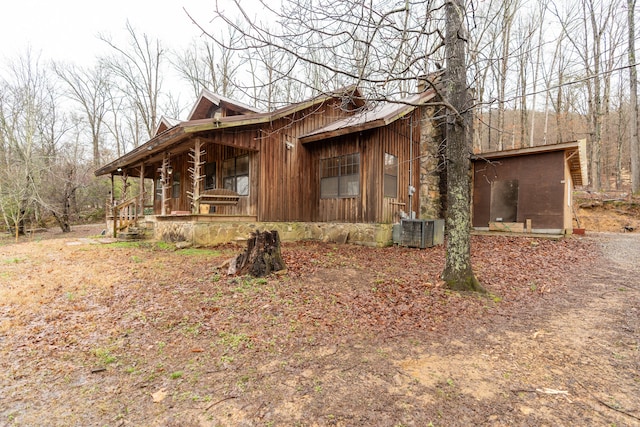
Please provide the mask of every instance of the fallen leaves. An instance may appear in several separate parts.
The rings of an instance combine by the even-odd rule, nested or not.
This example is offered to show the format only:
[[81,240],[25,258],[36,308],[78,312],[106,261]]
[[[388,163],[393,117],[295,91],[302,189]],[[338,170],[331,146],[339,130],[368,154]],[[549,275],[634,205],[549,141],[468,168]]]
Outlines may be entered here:
[[[314,242],[284,243],[282,253],[288,266],[287,273],[256,280],[246,277],[228,277],[219,272],[221,263],[240,247],[190,258],[179,251],[162,251],[149,246],[121,248],[106,245],[81,247],[64,245],[64,249],[56,253],[56,271],[48,275],[44,286],[34,278],[47,272],[48,248],[39,256],[25,253],[24,257],[43,260],[42,264],[28,265],[38,274],[15,289],[4,288],[12,303],[0,307],[0,329],[6,354],[12,354],[3,368],[15,378],[28,367],[29,376],[68,391],[71,387],[99,403],[105,389],[124,390],[147,409],[162,402],[206,402],[206,411],[238,397],[264,373],[249,367],[267,365],[269,375],[305,368],[302,358],[289,356],[287,364],[268,365],[274,355],[304,354],[324,347],[335,350],[344,343],[363,342],[373,346],[398,335],[425,342],[457,325],[491,321],[491,316],[530,309],[535,304],[546,304],[549,294],[565,287],[572,270],[588,263],[593,251],[589,241],[571,240],[564,241],[476,236],[472,239],[472,255],[475,272],[493,297],[448,291],[440,278],[446,256],[443,246],[423,250],[399,247],[375,248]],[[98,365],[90,349],[110,349]],[[24,303],[16,293],[27,290],[37,294]],[[337,367],[342,372],[349,371],[351,364]],[[19,277],[19,263],[11,277]],[[542,339],[542,331],[533,338]]]

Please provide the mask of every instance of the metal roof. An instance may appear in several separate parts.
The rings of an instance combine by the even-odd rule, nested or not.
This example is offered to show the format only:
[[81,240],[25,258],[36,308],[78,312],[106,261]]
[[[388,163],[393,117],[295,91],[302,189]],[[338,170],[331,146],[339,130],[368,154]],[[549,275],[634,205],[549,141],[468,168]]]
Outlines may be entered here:
[[315,130],[299,137],[302,144],[338,136],[380,127],[385,126],[412,112],[417,107],[423,105],[433,99],[437,94],[436,90],[430,88],[430,90],[395,101],[388,101],[381,103],[370,109],[365,108],[360,112],[352,116],[343,118],[321,128]]

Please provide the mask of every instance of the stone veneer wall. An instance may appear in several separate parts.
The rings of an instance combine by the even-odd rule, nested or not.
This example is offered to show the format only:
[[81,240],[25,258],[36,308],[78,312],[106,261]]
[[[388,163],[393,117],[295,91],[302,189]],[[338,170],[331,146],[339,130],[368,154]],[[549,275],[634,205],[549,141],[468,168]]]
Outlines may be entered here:
[[283,222],[201,222],[185,219],[184,220],[156,221],[153,225],[155,239],[172,242],[184,241],[189,242],[196,246],[210,246],[230,242],[246,240],[252,232],[259,230],[277,230],[282,241],[316,240],[328,242],[349,243],[371,246],[386,246],[392,244],[392,224],[319,223]]
[[419,190],[420,206],[419,218],[426,219],[442,218],[442,213],[441,187],[440,183],[443,164],[442,156],[439,152],[440,145],[443,141],[441,129],[437,120],[433,118],[438,113],[437,109],[442,107],[431,106],[422,108],[420,146],[421,157],[420,162],[420,186]]

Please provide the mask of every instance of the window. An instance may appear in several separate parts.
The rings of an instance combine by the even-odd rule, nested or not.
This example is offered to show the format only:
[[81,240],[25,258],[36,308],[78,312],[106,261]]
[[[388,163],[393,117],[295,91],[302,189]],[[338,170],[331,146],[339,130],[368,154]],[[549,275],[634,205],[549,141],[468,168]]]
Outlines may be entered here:
[[216,188],[216,162],[208,163],[204,164],[205,180],[205,190],[214,189]]
[[242,196],[247,196],[249,193],[249,156],[246,155],[241,156],[225,160],[222,166],[222,175],[224,188],[235,192]]
[[180,196],[180,189],[181,183],[180,181],[181,177],[180,172],[173,172],[172,189],[172,198],[179,198]]
[[397,198],[398,194],[398,158],[391,154],[385,152],[384,159],[384,166],[383,191],[384,197]]
[[155,195],[157,200],[160,200],[162,197],[162,180],[159,176],[156,181],[155,190]]
[[330,158],[320,160],[320,187],[321,198],[355,197],[359,195],[360,167],[360,153],[356,153]]

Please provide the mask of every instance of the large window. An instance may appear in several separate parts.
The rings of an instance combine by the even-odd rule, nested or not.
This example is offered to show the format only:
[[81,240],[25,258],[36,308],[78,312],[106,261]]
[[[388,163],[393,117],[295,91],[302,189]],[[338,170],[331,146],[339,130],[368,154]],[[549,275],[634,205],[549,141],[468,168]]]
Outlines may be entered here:
[[242,196],[247,196],[249,193],[249,155],[244,155],[234,158],[228,159],[223,162],[222,169],[223,184],[224,188],[234,191]]
[[384,197],[397,198],[398,194],[398,158],[391,154],[385,152],[384,159]]
[[173,176],[172,183],[172,198],[179,198],[180,196],[181,176],[180,172],[174,172],[172,176]]
[[216,188],[216,163],[214,162],[204,164],[205,180],[205,190],[214,189]]
[[354,197],[359,195],[360,171],[360,153],[356,153],[324,159],[320,160],[320,170],[321,198],[325,198]]

